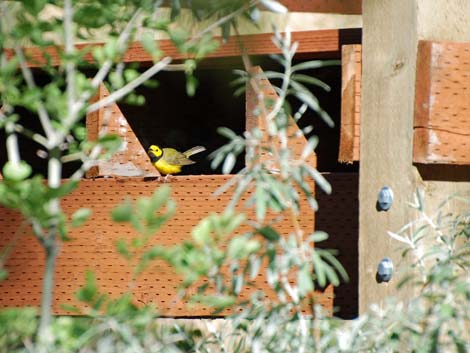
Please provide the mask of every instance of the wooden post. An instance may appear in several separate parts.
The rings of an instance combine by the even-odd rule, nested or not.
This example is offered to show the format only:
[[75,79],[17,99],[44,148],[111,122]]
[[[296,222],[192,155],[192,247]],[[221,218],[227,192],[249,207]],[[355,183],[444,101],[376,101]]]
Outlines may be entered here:
[[[397,243],[387,236],[387,230],[397,231],[415,216],[407,204],[418,186],[424,190],[429,210],[435,209],[436,205],[453,192],[470,192],[470,175],[464,181],[456,182],[454,171],[448,173],[442,167],[430,175],[439,175],[439,180],[423,180],[412,160],[414,107],[417,49],[419,40],[470,41],[470,23],[467,18],[470,13],[470,2],[465,0],[363,0],[363,48],[360,157],[361,165],[359,187],[360,212],[359,221],[360,236],[359,245],[359,308],[362,313],[373,303],[381,303],[388,295],[397,295],[402,299],[408,299],[413,293],[411,288],[396,291],[396,281],[378,284],[375,277],[378,262],[384,257],[390,257],[397,265],[400,257]],[[393,190],[395,198],[392,208],[387,212],[377,212],[376,207],[377,194],[382,186],[390,186]],[[456,205],[451,211],[459,212]],[[399,277],[400,273],[395,273],[395,278]]]

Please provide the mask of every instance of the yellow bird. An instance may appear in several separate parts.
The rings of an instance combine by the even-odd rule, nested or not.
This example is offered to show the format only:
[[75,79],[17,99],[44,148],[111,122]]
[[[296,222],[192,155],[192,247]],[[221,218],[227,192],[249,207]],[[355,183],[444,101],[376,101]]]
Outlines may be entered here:
[[188,158],[195,154],[205,151],[205,147],[201,146],[196,146],[184,152],[180,152],[175,149],[171,148],[161,148],[156,145],[151,145],[148,149],[148,154],[152,163],[157,170],[162,174],[167,176],[169,175],[176,174],[181,172],[182,166],[193,164],[196,163]]

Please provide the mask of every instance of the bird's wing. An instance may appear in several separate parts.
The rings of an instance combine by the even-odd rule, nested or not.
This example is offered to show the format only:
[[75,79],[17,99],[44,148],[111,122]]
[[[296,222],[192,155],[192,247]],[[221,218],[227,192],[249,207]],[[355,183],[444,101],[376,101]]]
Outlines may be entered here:
[[164,148],[163,151],[163,159],[169,164],[182,166],[185,165],[194,164],[195,162],[189,159],[182,153],[174,149],[170,149]]

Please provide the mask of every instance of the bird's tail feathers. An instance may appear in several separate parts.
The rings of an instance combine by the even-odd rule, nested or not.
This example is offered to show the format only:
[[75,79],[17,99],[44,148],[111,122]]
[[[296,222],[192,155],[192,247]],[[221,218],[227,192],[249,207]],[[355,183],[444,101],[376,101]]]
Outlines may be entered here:
[[183,154],[188,158],[193,155],[204,151],[206,150],[206,148],[202,146],[195,146],[184,152]]

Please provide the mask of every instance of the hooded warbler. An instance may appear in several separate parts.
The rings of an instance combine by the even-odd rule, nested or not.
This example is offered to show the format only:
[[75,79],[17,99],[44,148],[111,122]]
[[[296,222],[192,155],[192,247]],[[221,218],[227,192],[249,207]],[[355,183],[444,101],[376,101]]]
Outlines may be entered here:
[[152,163],[157,170],[162,174],[167,175],[176,174],[181,172],[182,166],[193,164],[196,163],[192,160],[188,158],[195,154],[205,151],[205,147],[201,146],[196,146],[184,152],[180,152],[175,149],[171,148],[161,148],[156,145],[151,145],[148,149],[148,154]]

